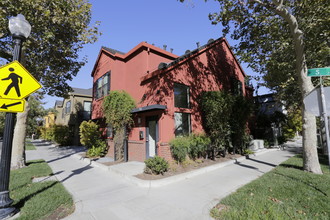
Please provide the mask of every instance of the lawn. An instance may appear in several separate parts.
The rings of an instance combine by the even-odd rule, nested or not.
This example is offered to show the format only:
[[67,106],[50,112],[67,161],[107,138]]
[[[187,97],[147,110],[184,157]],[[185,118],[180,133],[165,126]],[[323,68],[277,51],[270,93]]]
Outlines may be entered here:
[[25,146],[26,150],[36,150],[36,148],[31,142],[27,140],[25,143]]
[[327,156],[320,156],[320,161],[324,174],[320,175],[309,173],[302,170],[302,157],[299,155],[289,159],[265,175],[239,189],[234,193],[223,199],[216,207],[211,210],[211,216],[217,219],[291,219],[329,219],[330,213],[330,175]]
[[14,201],[13,206],[20,209],[20,213],[19,220],[26,219],[26,220],[49,219],[57,219],[65,216],[73,212],[74,206],[72,198],[60,182],[56,181],[47,181],[35,183],[31,183],[34,177],[40,177],[52,175],[52,170],[43,160],[29,161],[26,167],[16,170],[11,171],[10,178],[10,196]]

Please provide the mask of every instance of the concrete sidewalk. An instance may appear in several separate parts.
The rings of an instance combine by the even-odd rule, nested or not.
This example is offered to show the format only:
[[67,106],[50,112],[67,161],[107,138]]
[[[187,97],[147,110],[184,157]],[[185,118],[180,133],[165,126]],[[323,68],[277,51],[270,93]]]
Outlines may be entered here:
[[[271,150],[255,156],[250,159],[242,159],[234,163],[232,162],[224,166],[198,173],[191,176],[170,182],[166,180],[162,180],[167,184],[138,184],[134,181],[136,170],[141,170],[143,163],[129,163],[121,167],[122,171],[107,169],[90,161],[85,161],[76,154],[84,149],[78,148],[57,148],[52,145],[48,145],[44,143],[36,143],[37,147],[37,151],[27,151],[27,159],[45,159],[52,169],[57,179],[62,182],[65,187],[73,196],[76,207],[75,213],[65,219],[79,220],[90,219],[96,220],[121,219],[141,219],[145,220],[152,219],[210,219],[209,215],[209,211],[219,200],[245,184],[255,179],[274,168],[277,165],[295,154],[295,152],[278,150]],[[299,148],[299,146],[287,145],[293,149]]]

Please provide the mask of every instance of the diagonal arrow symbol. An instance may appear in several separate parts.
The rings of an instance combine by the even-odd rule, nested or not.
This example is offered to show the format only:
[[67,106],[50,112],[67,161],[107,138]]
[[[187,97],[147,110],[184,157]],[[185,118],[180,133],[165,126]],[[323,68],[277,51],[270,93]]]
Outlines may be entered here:
[[15,103],[10,104],[6,105],[5,103],[0,107],[3,109],[8,109],[8,107],[10,107],[21,104],[23,102],[17,102]]

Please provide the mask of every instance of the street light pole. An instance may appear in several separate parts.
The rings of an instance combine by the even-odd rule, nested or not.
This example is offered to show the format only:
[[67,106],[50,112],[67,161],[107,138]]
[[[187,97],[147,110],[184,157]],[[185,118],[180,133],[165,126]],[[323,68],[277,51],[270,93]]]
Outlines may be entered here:
[[[10,172],[11,160],[12,146],[14,126],[15,118],[17,113],[6,113],[4,133],[3,139],[3,143],[1,155],[0,168],[0,219],[5,219],[13,215],[17,212],[16,208],[10,206],[13,201],[9,195],[9,184]],[[9,23],[9,28],[12,34],[14,43],[13,60],[20,61],[21,55],[21,49],[22,43],[29,35],[31,30],[31,26],[25,19],[23,15],[17,15],[19,16],[10,18]]]

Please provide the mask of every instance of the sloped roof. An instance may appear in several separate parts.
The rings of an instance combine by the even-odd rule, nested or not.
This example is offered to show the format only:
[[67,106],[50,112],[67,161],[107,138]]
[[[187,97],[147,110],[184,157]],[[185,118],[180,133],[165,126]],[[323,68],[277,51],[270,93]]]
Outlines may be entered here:
[[72,88],[73,90],[74,91],[69,94],[76,95],[83,95],[92,96],[93,89],[91,88],[87,89],[77,88]]
[[114,54],[118,53],[124,55],[125,53],[114,49],[103,46],[102,45],[102,49],[106,50],[107,51],[112,54]]

